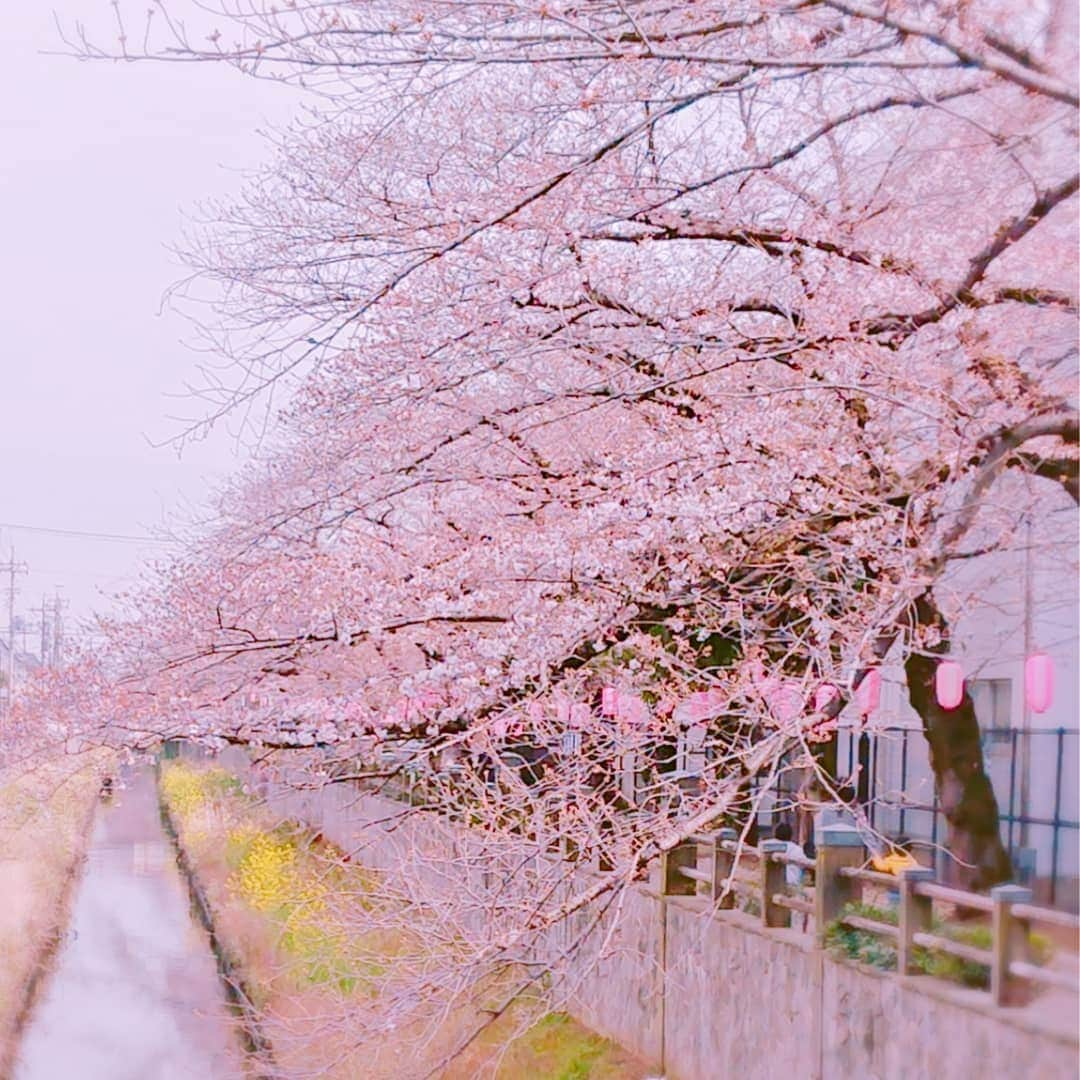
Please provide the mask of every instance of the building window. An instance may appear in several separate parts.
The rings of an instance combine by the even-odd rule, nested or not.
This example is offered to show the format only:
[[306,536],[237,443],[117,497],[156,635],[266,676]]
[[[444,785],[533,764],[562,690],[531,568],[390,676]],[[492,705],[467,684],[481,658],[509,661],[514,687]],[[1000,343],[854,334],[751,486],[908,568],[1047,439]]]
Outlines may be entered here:
[[1009,742],[1011,738],[1012,680],[1005,678],[973,679],[968,682],[967,689],[972,699],[977,720],[986,742],[991,743]]

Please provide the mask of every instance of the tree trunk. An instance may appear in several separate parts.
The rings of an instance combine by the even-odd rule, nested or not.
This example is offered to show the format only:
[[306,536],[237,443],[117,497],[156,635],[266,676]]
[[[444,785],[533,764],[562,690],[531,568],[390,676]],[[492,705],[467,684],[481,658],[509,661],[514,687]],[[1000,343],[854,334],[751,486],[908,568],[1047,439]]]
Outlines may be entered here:
[[1012,878],[1011,860],[1000,838],[998,807],[990,779],[984,770],[981,736],[973,702],[966,690],[959,708],[944,711],[936,702],[935,673],[940,657],[949,651],[948,625],[928,592],[915,603],[919,625],[938,627],[942,643],[923,654],[912,651],[904,663],[910,704],[920,717],[930,749],[930,761],[939,803],[947,822],[947,850],[954,856],[957,885],[979,891]]

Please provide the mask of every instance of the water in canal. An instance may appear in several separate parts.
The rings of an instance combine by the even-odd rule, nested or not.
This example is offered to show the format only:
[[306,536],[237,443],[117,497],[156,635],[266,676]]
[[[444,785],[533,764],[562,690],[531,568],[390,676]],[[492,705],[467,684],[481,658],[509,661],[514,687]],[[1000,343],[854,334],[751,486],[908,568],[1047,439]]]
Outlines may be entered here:
[[159,818],[153,773],[144,769],[126,776],[124,784],[98,812],[84,873],[78,885],[67,935],[26,1031],[14,1080],[214,1080],[240,1077],[242,1054],[205,932],[191,921],[187,893]]

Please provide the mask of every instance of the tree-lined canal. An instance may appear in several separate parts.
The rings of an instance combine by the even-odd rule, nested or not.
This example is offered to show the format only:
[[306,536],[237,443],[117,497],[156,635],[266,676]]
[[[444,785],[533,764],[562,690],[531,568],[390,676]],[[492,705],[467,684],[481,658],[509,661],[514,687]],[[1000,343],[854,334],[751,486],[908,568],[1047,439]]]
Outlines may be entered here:
[[160,822],[153,774],[145,769],[127,776],[126,784],[98,812],[84,872],[79,883],[66,936],[24,1038],[14,1080],[56,1080],[60,1077],[78,1077],[82,1080],[178,1080],[197,1077],[212,1080],[240,1075],[242,1056],[205,932],[192,922],[186,890]]

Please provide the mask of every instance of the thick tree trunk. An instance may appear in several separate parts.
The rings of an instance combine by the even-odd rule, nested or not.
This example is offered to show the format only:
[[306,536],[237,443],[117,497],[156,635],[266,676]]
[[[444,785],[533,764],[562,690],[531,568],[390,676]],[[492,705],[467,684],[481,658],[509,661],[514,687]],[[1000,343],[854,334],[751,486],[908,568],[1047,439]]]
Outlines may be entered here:
[[905,663],[910,703],[922,720],[923,730],[930,747],[930,758],[939,803],[948,824],[946,846],[956,860],[956,882],[964,887],[981,891],[1012,877],[1011,859],[1000,839],[999,812],[992,784],[984,769],[980,731],[972,700],[966,690],[959,708],[946,711],[937,704],[935,689],[935,671],[941,655],[948,651],[948,627],[929,592],[917,601],[916,612],[920,626],[937,626],[943,643],[925,655],[912,651]]

